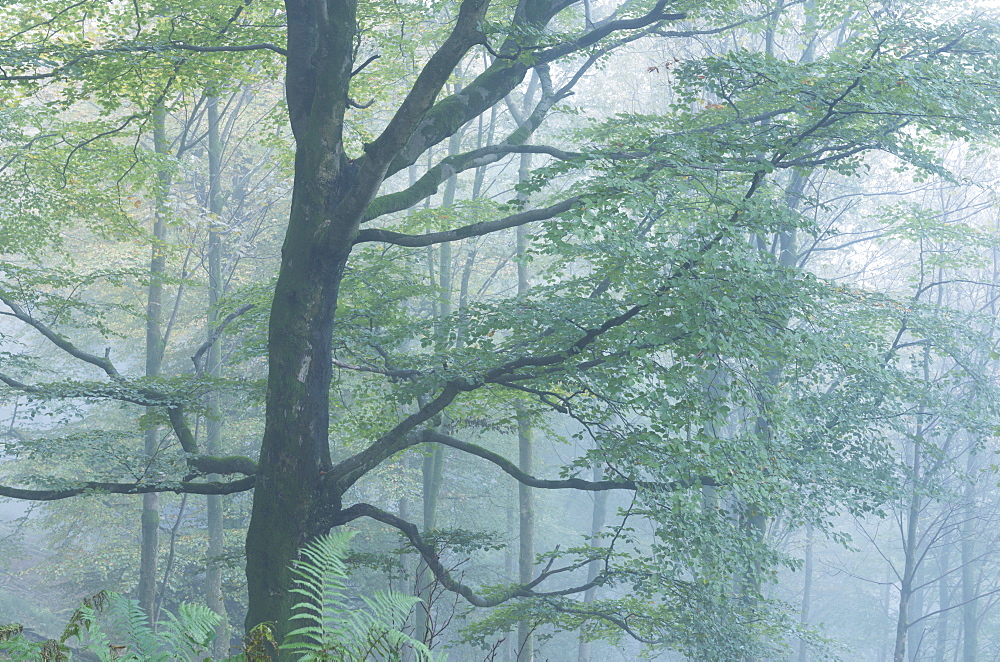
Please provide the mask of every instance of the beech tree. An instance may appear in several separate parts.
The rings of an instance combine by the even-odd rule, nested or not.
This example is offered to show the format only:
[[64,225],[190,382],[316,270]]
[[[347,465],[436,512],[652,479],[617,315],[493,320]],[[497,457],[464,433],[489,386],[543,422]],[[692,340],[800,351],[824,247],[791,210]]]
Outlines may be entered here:
[[[249,605],[246,628],[275,623],[279,637],[290,629],[292,565],[301,546],[334,527],[369,519],[399,530],[441,584],[478,607],[543,607],[560,627],[589,627],[592,637],[615,632],[704,659],[735,659],[762,654],[775,639],[760,581],[769,566],[781,560],[757,533],[757,521],[780,512],[819,522],[830,508],[876,508],[892,470],[874,418],[902,402],[894,370],[901,339],[888,337],[885,319],[855,329],[859,297],[779,260],[762,246],[809,224],[784,198],[791,173],[826,168],[852,175],[864,171],[863,155],[880,149],[913,169],[936,169],[928,150],[937,137],[993,136],[1000,121],[992,76],[997,49],[987,20],[975,14],[943,21],[916,8],[868,9],[809,3],[810,34],[851,24],[851,37],[840,49],[799,60],[739,49],[719,55],[668,60],[676,103],[657,115],[618,115],[580,129],[557,145],[529,143],[551,113],[608,54],[639,40],[675,40],[742,29],[757,39],[779,14],[767,7],[692,6],[659,0],[609,7],[555,0],[494,4],[483,0],[405,9],[445,16],[446,33],[425,54],[412,79],[368,136],[353,132],[351,114],[369,112],[364,92],[381,53],[366,51],[397,15],[382,5],[343,0],[286,0],[284,8],[246,3],[208,8],[197,3],[108,9],[128,37],[81,34],[71,48],[39,41],[34,51],[23,46],[30,29],[9,37],[4,81],[82,81],[79,94],[111,95],[109,64],[140,56],[162,69],[145,110],[151,114],[173,87],[219,65],[212,58],[282,56],[288,121],[295,141],[294,182],[281,260],[268,311],[266,421],[259,458],[208,456],[199,451],[188,417],[203,382],[200,370],[183,385],[123,374],[108,353],[88,351],[2,289],[5,314],[39,333],[61,351],[103,373],[104,379],[41,384],[5,369],[0,378],[9,388],[41,398],[108,398],[164,411],[183,451],[186,475],[166,479],[0,488],[0,496],[49,501],[93,492],[222,494],[255,490],[246,546]],[[414,524],[374,504],[353,499],[351,490],[380,466],[417,444],[437,444],[478,458],[532,488],[634,492],[635,504],[625,517],[647,517],[656,541],[647,547],[627,538],[625,522],[613,529],[625,544],[539,551],[544,564],[529,582],[477,589],[447,571],[429,537]],[[382,346],[338,316],[344,291],[365,300],[364,280],[352,281],[378,244],[391,264],[394,249],[418,248],[489,235],[530,224],[539,226],[537,252],[551,263],[543,283],[508,301],[471,305],[442,324],[462,327],[463,346],[418,351]],[[496,452],[436,428],[438,416],[489,398],[531,403],[537,414],[570,416],[586,429],[595,447],[553,480],[530,475]],[[518,200],[486,219],[444,219],[442,227],[414,229],[394,215],[424,202],[453,176],[526,153],[548,158],[521,187]],[[408,412],[365,440],[330,439],[333,368],[382,376]],[[493,143],[447,155],[407,185],[392,179],[516,91],[533,70],[542,93],[518,126]],[[615,583],[632,585],[633,596],[577,604],[570,596]],[[457,67],[472,60],[484,62],[468,82],[445,91]],[[242,306],[217,322],[195,365],[226,326],[247,310]],[[60,24],[64,14],[54,2],[34,27]],[[262,27],[271,16],[284,24],[284,46]],[[575,473],[602,464],[604,479],[586,480]],[[360,338],[346,356],[334,357],[333,347]],[[586,579],[562,583],[578,569]],[[596,558],[604,569],[586,573]]]

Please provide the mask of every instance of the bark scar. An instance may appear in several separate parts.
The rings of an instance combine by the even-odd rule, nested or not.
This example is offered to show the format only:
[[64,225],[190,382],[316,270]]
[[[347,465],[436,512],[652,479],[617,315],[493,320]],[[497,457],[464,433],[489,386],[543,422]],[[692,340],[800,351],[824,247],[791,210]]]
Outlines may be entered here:
[[301,383],[305,383],[308,374],[311,361],[311,357],[308,353],[302,357],[300,368],[297,376],[297,380]]

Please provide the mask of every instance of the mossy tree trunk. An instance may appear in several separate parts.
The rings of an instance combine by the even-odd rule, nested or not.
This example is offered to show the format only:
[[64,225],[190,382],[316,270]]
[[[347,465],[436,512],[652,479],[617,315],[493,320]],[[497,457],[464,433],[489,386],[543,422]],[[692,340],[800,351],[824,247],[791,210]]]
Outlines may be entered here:
[[[294,599],[288,590],[293,582],[289,568],[299,547],[337,524],[344,492],[358,472],[333,472],[328,435],[330,386],[332,370],[331,337],[341,280],[362,218],[394,159],[400,153],[461,58],[479,39],[477,28],[487,5],[476,1],[464,1],[453,33],[426,65],[414,87],[382,135],[366,147],[366,153],[353,164],[343,148],[343,121],[347,106],[357,24],[354,0],[287,0],[288,33],[286,96],[296,149],[292,202],[269,324],[269,372],[266,397],[266,420],[254,501],[246,545],[249,606],[246,624],[249,629],[261,623],[276,623],[279,637],[286,631]],[[379,448],[371,453],[378,457],[394,451]]]

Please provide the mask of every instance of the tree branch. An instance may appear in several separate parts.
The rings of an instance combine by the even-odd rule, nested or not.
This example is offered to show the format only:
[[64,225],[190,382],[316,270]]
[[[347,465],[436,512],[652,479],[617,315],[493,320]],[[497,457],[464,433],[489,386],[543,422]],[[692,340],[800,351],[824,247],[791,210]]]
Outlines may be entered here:
[[221,474],[225,475],[240,474],[251,477],[256,475],[258,467],[255,461],[248,457],[242,456],[210,456],[200,455],[188,459],[188,465],[203,474]]
[[479,27],[485,17],[489,4],[488,0],[462,0],[452,31],[423,67],[409,91],[384,129],[374,141],[364,145],[365,156],[360,159],[359,169],[352,192],[341,203],[341,212],[348,217],[360,217],[371,201],[385,177],[390,164],[407,144],[429,109],[433,107],[437,96],[461,60],[475,44],[483,42],[484,37]]
[[647,27],[655,23],[684,20],[688,16],[687,12],[664,13],[667,2],[663,0],[659,0],[651,10],[642,16],[630,19],[613,20],[599,25],[592,30],[573,40],[536,53],[534,57],[536,62],[543,63],[548,63],[565,56],[589,47],[613,33],[618,31],[637,30]]
[[201,375],[204,369],[201,363],[201,358],[214,344],[227,326],[238,317],[244,314],[255,307],[255,304],[246,304],[228,315],[213,328],[208,338],[198,349],[192,357],[196,374]]
[[420,235],[411,235],[380,229],[366,229],[358,232],[353,244],[369,242],[382,242],[407,247],[421,247],[473,237],[477,237],[503,230],[550,218],[570,210],[579,204],[581,196],[574,196],[568,199],[545,208],[522,212],[496,220],[471,224],[451,230]]
[[552,480],[540,479],[523,472],[513,463],[498,454],[477,445],[463,441],[427,428],[420,433],[420,442],[438,443],[476,456],[491,462],[518,481],[527,486],[544,489],[574,489],[586,491],[599,491],[619,489],[626,490],[637,490],[637,484],[632,480],[618,481],[600,481],[596,482],[575,478]]
[[[446,157],[429,169],[414,183],[401,191],[386,194],[378,197],[370,203],[363,216],[362,223],[367,222],[387,214],[408,209],[428,197],[437,193],[439,186],[456,174],[472,169],[492,164],[511,154],[529,153],[534,154],[544,154],[558,159],[569,160],[584,156],[579,153],[570,152],[547,146],[518,144],[511,142],[511,138],[521,131],[520,127],[501,143]],[[522,139],[531,134],[526,133]]]
[[579,569],[593,560],[589,558],[578,563],[554,569],[550,569],[554,559],[550,559],[548,566],[533,580],[526,584],[516,585],[487,598],[479,595],[470,587],[455,579],[442,564],[436,551],[421,536],[415,525],[367,503],[359,503],[342,510],[338,515],[336,525],[342,525],[363,517],[368,517],[397,529],[404,535],[419,553],[438,581],[448,590],[460,595],[476,607],[492,607],[517,597],[535,598],[566,595],[583,592],[600,583],[601,577],[582,585],[550,592],[534,592],[533,588],[554,575]]
[[139,48],[134,50],[145,50],[152,51],[161,50],[165,48],[203,53],[216,52],[242,52],[260,50],[269,50],[286,57],[289,51],[276,45],[268,43],[234,46],[200,46],[176,42],[172,42],[163,46],[156,46],[143,49]]
[[12,312],[14,317],[24,323],[34,328],[52,343],[67,353],[76,358],[99,368],[116,381],[121,380],[121,376],[109,358],[109,352],[103,358],[80,349],[66,338],[56,333],[48,326],[28,313],[4,292],[0,290],[0,299]]
[[255,477],[249,476],[245,478],[230,482],[214,482],[198,483],[185,481],[159,484],[139,484],[100,482],[85,482],[79,487],[59,489],[24,489],[0,485],[0,497],[37,501],[51,501],[64,499],[90,493],[137,494],[171,492],[180,494],[222,495],[248,491],[254,487]]

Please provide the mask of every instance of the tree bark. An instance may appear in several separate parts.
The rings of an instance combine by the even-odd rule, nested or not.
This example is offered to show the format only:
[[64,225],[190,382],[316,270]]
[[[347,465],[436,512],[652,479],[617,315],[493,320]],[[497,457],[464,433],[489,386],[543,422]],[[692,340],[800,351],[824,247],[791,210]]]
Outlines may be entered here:
[[328,439],[329,393],[332,371],[331,337],[339,289],[360,217],[338,209],[350,186],[350,170],[342,145],[342,121],[348,102],[348,87],[353,63],[352,44],[356,31],[355,2],[317,2],[313,0],[287,0],[288,56],[286,94],[296,145],[295,172],[290,213],[269,323],[266,417],[255,494],[246,544],[249,606],[246,623],[248,631],[259,624],[273,623],[279,641],[288,630],[292,604],[290,566],[301,546],[332,527],[332,514],[340,510],[342,492],[322,478],[332,467]]

